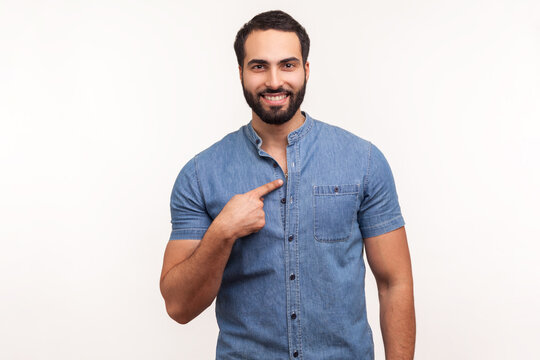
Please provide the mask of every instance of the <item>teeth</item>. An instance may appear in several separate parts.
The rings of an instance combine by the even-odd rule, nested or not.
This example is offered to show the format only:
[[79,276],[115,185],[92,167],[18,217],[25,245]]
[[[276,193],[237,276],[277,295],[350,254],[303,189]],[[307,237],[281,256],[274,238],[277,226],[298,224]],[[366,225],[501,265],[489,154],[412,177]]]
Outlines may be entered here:
[[266,95],[265,98],[271,101],[276,101],[284,99],[286,96],[287,95],[272,96]]

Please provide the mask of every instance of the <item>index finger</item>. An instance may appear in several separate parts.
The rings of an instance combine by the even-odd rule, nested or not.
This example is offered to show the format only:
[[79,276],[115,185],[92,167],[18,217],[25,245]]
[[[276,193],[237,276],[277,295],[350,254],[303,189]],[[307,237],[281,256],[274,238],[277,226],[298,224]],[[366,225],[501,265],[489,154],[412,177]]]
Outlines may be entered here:
[[282,179],[278,179],[273,181],[256,188],[248,192],[259,198],[269,193],[282,186],[283,185],[283,181]]

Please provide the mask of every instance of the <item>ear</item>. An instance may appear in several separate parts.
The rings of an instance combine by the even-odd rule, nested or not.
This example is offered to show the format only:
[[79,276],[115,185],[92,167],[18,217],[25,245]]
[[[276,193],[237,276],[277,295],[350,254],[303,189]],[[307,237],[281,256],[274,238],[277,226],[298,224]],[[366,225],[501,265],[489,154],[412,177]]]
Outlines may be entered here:
[[241,83],[242,81],[242,68],[239,64],[238,68],[239,70],[239,76]]
[[304,68],[305,66],[306,82],[309,78],[309,73],[310,75],[309,66],[310,65],[309,61],[306,61],[305,65]]

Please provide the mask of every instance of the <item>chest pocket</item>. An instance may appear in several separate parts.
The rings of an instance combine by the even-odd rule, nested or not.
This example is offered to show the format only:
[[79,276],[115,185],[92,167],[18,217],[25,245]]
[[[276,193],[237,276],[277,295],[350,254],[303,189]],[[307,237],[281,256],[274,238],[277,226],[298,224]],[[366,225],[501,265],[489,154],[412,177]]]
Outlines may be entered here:
[[360,184],[347,184],[343,185],[313,185],[314,238],[321,242],[334,242],[347,241],[350,237],[357,210]]

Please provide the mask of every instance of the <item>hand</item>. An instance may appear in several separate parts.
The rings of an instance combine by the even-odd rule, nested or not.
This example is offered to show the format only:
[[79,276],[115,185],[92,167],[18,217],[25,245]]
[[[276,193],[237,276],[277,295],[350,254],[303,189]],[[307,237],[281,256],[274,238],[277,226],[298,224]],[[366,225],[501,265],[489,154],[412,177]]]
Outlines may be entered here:
[[230,199],[216,218],[221,225],[225,234],[230,234],[233,239],[243,237],[260,230],[265,226],[265,214],[263,208],[264,196],[269,193],[282,186],[283,182],[281,179],[278,179],[263,185],[245,193],[235,195]]

